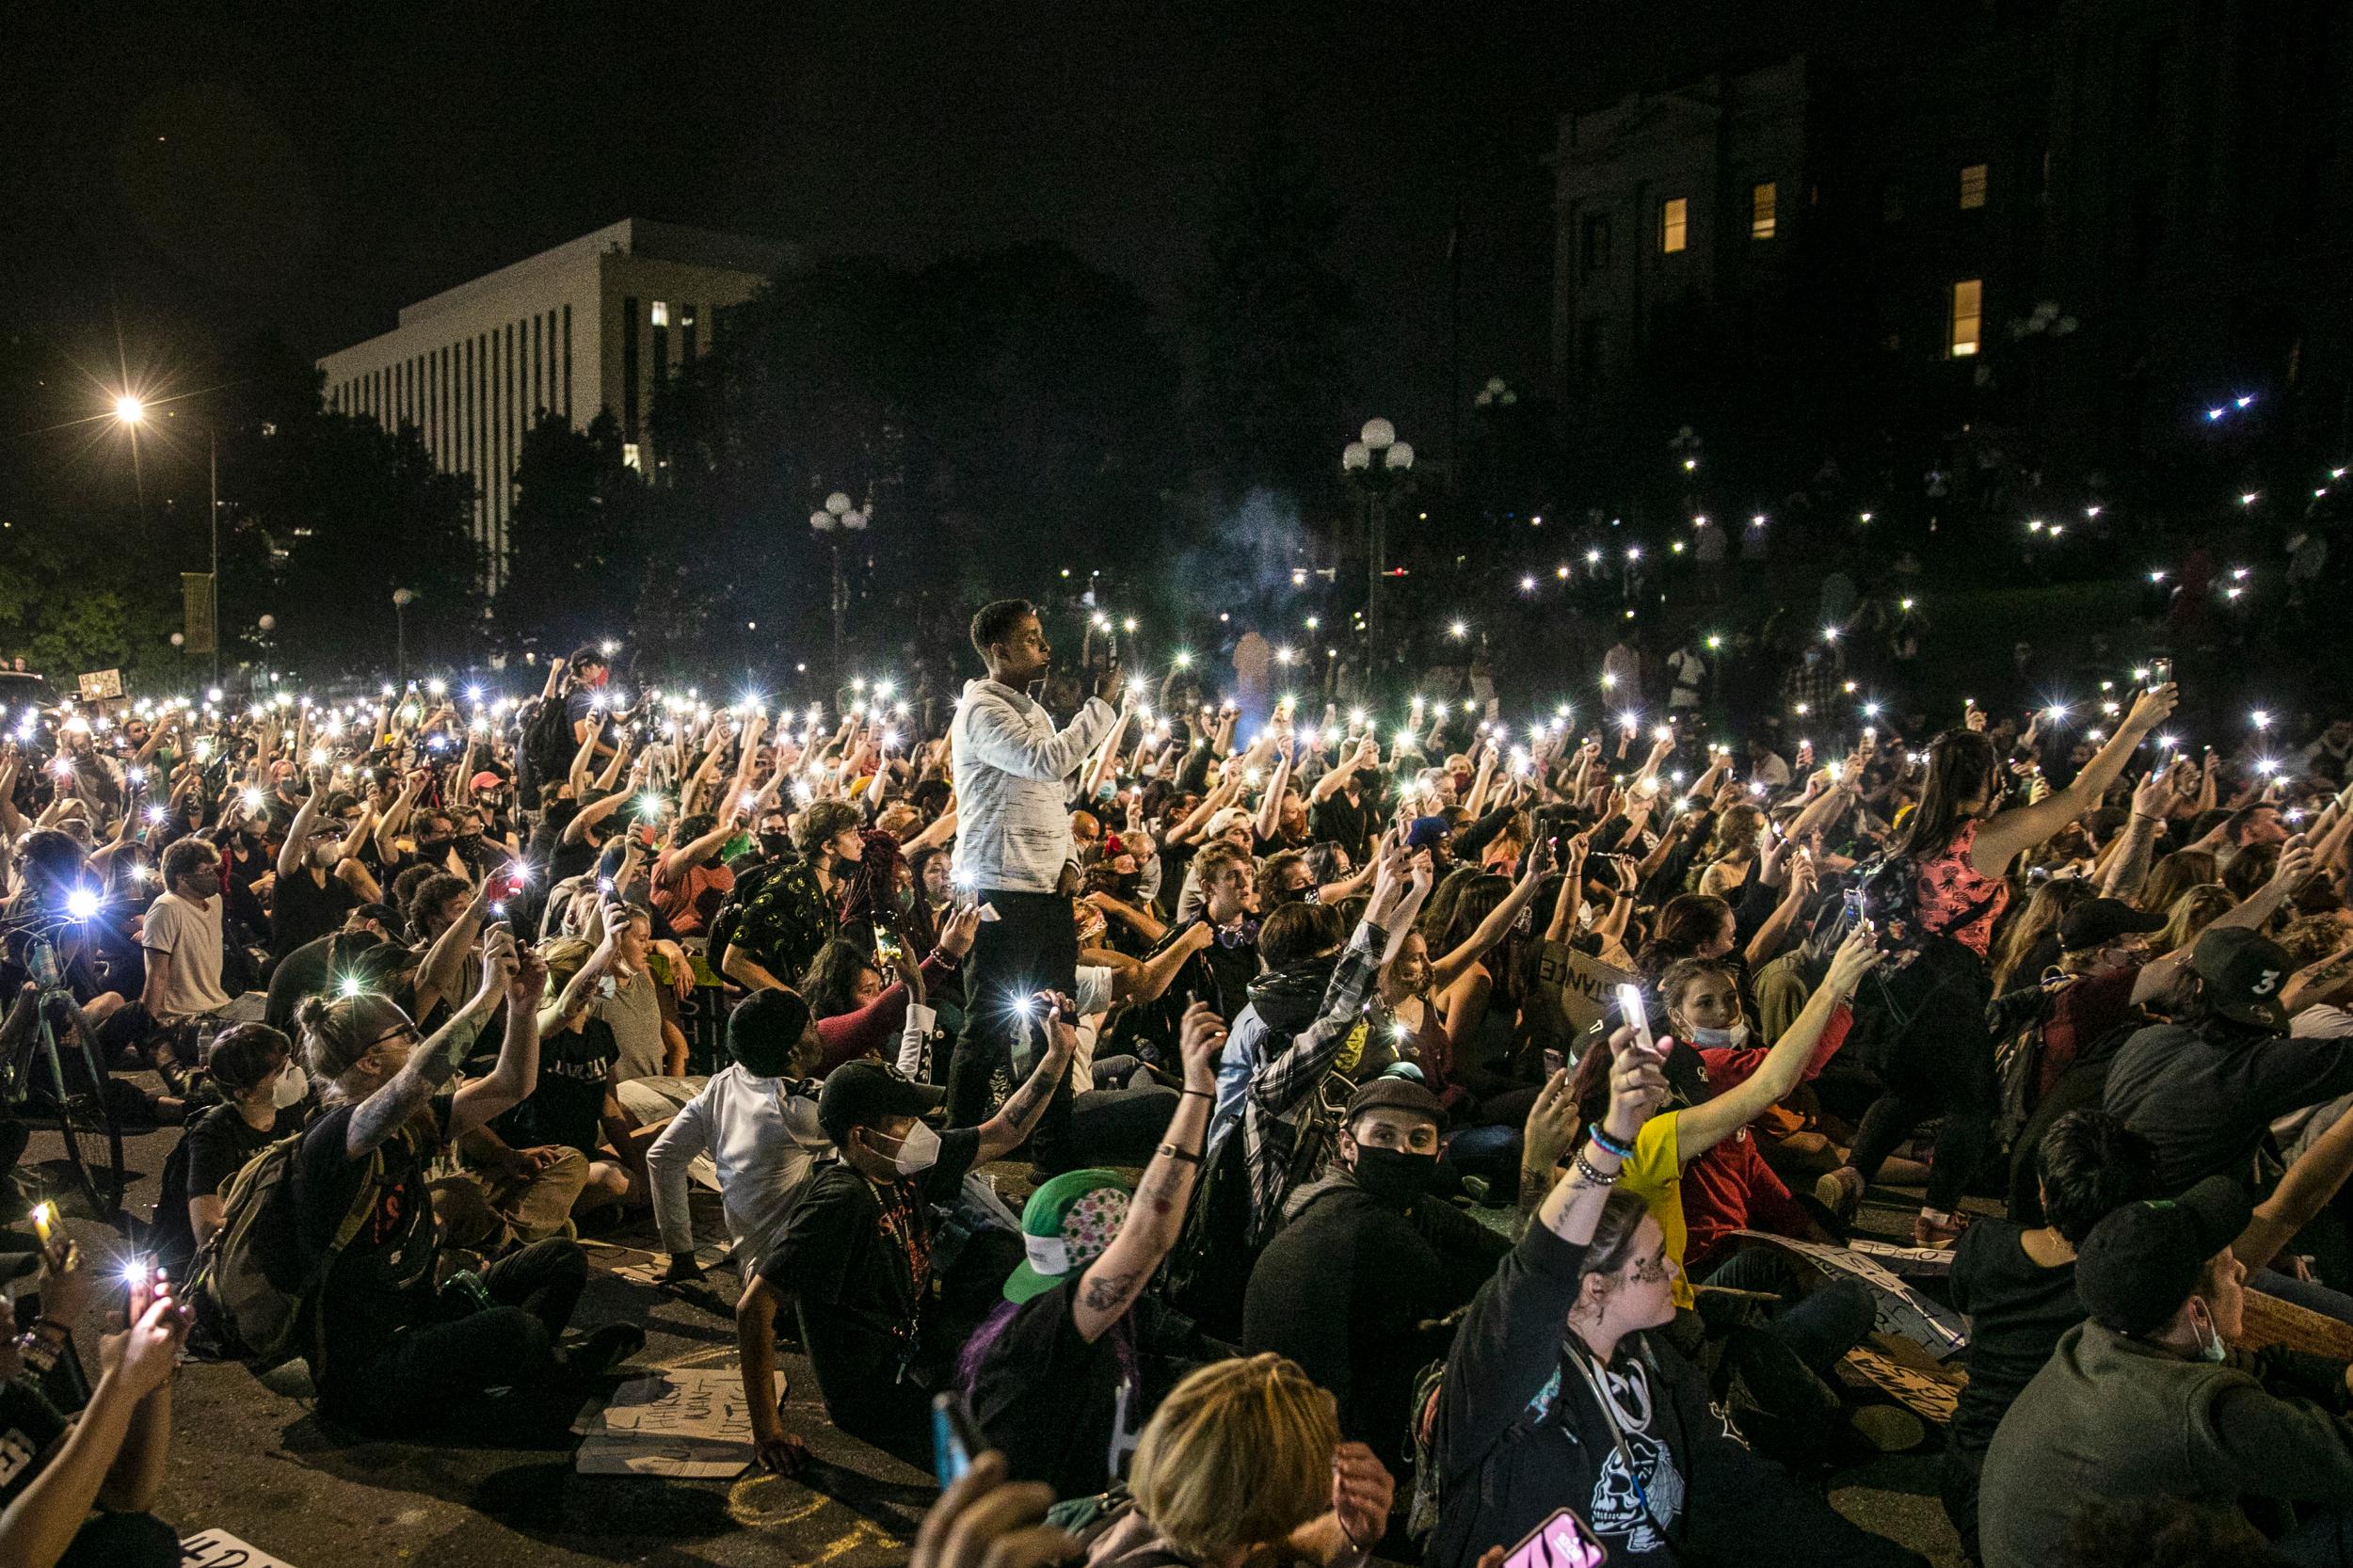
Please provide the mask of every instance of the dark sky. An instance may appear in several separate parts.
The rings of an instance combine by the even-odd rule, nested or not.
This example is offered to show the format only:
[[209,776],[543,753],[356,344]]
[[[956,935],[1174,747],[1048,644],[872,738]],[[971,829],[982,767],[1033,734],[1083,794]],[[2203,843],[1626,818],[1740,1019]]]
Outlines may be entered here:
[[234,20],[190,20],[197,8],[30,6],[12,15],[11,63],[0,67],[0,208],[13,232],[0,327],[30,327],[86,351],[120,328],[131,363],[167,369],[200,353],[205,333],[265,327],[312,356],[389,328],[400,305],[626,216],[742,229],[827,253],[871,253],[915,264],[967,248],[1054,238],[1135,283],[1164,312],[1178,301],[1211,184],[1261,112],[1274,107],[1313,152],[1347,214],[1337,262],[1360,288],[1366,407],[1439,452],[1448,360],[1448,233],[1458,200],[1465,214],[1464,380],[1539,378],[1545,370],[1551,252],[1547,154],[1558,112],[1739,50],[1770,49],[1791,33],[1796,1],[1593,6],[1180,4],[955,5],[892,0],[711,8],[491,4],[223,9]]

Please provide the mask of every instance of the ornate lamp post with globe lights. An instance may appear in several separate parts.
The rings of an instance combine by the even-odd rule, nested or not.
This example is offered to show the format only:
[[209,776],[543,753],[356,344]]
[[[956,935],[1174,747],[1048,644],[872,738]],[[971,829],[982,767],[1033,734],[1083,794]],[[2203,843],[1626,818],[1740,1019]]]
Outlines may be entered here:
[[1408,488],[1415,453],[1410,443],[1398,440],[1392,423],[1377,416],[1364,423],[1358,440],[1347,443],[1341,455],[1343,472],[1363,498],[1366,514],[1368,562],[1368,589],[1366,614],[1368,696],[1373,696],[1371,677],[1383,656],[1382,596],[1385,568],[1386,512],[1389,499]]
[[827,498],[823,508],[810,513],[809,526],[830,548],[833,671],[837,682],[843,673],[843,644],[848,594],[842,567],[840,532],[860,533],[869,525],[870,512],[856,508],[847,492],[834,491]]

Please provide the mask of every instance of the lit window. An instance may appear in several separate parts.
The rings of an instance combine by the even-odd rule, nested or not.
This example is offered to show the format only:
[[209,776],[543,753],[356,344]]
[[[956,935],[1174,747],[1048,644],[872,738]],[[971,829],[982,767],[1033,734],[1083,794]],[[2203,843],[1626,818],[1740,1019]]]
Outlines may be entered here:
[[1980,339],[1981,299],[1981,280],[1968,280],[1956,282],[1952,288],[1948,337],[1949,354],[1956,358],[1973,356],[1978,353]]
[[650,325],[659,328],[666,328],[669,324],[668,307],[665,301],[656,300],[650,304]]
[[637,442],[623,442],[621,449],[621,456],[624,466],[632,470],[641,470],[640,448]]
[[1664,200],[1661,209],[1660,245],[1662,253],[1677,253],[1686,249],[1688,232],[1688,199],[1676,198]]
[[1985,207],[1987,196],[1988,166],[1980,163],[1962,168],[1960,176],[1960,206],[1963,211]]
[[1752,207],[1752,239],[1762,240],[1775,237],[1777,224],[1777,183],[1766,182],[1753,185]]

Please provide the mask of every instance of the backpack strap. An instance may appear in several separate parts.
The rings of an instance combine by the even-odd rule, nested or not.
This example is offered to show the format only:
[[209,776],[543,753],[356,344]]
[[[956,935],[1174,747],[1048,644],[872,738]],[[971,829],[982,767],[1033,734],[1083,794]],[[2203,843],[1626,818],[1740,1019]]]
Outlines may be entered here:
[[360,1182],[352,1202],[304,1282],[302,1302],[298,1309],[309,1320],[310,1361],[315,1378],[322,1376],[325,1344],[324,1315],[318,1308],[324,1287],[340,1254],[355,1240],[373,1209],[383,1176],[384,1157],[381,1145],[371,1151]]

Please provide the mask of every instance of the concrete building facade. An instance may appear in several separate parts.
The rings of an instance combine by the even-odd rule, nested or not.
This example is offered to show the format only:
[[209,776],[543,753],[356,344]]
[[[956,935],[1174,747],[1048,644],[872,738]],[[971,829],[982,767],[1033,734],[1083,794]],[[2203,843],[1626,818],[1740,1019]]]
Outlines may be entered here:
[[793,257],[792,248],[751,237],[627,218],[402,309],[395,329],[320,359],[328,408],[375,419],[390,430],[413,424],[440,471],[476,477],[475,532],[485,550],[488,588],[495,593],[504,580],[515,468],[524,435],[543,412],[583,429],[603,410],[619,422],[626,458],[649,473],[656,465],[645,426],[655,385],[713,346],[724,311],[747,299]]

